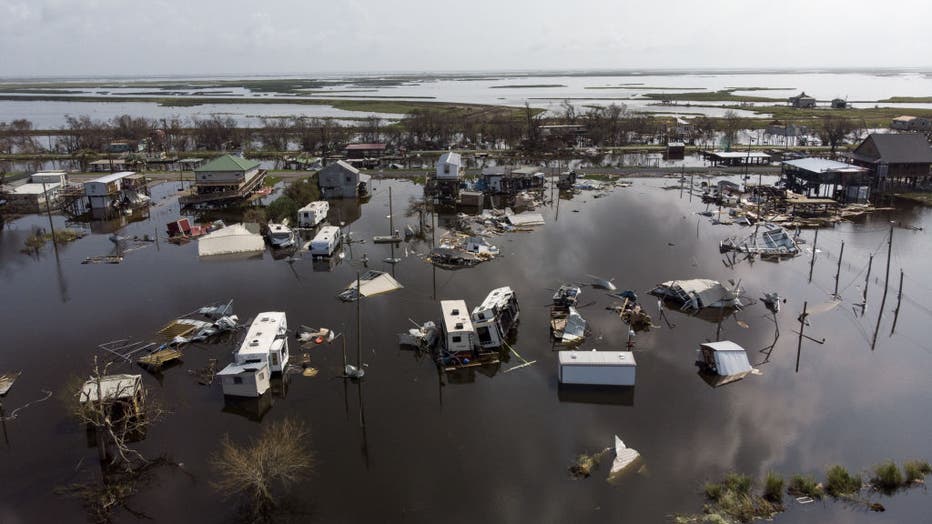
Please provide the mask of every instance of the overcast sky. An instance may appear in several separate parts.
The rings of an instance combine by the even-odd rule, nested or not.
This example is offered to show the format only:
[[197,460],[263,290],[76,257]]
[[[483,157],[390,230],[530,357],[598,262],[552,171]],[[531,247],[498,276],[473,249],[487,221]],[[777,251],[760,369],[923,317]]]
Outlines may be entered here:
[[767,1],[709,0],[698,2],[683,0],[639,1],[617,0],[464,0],[456,3],[439,0],[280,0],[252,1],[230,0],[0,0],[0,76],[64,75],[239,74],[342,72],[666,68],[920,67],[932,66],[932,3],[928,0],[889,0],[885,2],[802,0]]

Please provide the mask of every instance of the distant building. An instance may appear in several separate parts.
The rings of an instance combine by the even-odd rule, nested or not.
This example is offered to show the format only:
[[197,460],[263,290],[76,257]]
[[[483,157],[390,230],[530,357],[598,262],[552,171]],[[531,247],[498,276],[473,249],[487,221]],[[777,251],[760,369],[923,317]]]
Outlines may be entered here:
[[44,182],[47,184],[52,184],[56,183],[60,185],[65,185],[67,182],[67,174],[63,171],[40,171],[30,176],[30,182],[33,183],[40,184]]
[[685,155],[685,144],[682,142],[669,142],[667,145],[666,154],[668,159],[674,160],[683,159]]
[[836,98],[831,101],[831,107],[835,109],[843,109],[847,108],[847,101],[844,99],[838,98]]
[[816,105],[816,99],[808,95],[804,92],[802,92],[798,95],[793,97],[788,98],[789,105],[796,108],[814,108]]
[[850,155],[854,164],[868,168],[870,171],[874,187],[883,189],[890,184],[898,184],[912,187],[928,181],[930,177],[930,165],[932,165],[932,149],[927,139],[922,134],[889,134],[871,133]]
[[322,198],[326,199],[349,198],[367,198],[370,194],[371,176],[362,173],[355,167],[344,161],[338,161],[328,165],[318,172],[318,182]]
[[366,143],[362,144],[350,144],[345,147],[345,153],[348,163],[352,165],[359,165],[365,167],[375,167],[379,165],[383,156],[385,156],[387,145],[382,143]]
[[200,203],[238,200],[246,198],[260,186],[267,172],[260,168],[260,162],[228,154],[214,159],[207,163],[194,169],[195,177],[192,195],[188,195],[178,200],[182,206]]
[[101,159],[93,161],[88,164],[89,171],[94,172],[120,172],[125,171],[126,161],[121,158],[114,158],[110,159]]
[[904,115],[892,119],[891,125],[891,129],[906,131],[932,131],[932,119],[920,117]]

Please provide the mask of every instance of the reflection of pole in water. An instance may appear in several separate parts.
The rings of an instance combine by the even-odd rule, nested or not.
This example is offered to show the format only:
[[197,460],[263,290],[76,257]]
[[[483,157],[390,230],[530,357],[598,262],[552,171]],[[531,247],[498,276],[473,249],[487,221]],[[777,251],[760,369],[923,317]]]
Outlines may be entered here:
[[869,257],[869,262],[867,268],[863,293],[862,316],[865,314],[867,302],[869,282],[872,266],[873,256],[872,252]]
[[835,279],[835,286],[833,296],[837,298],[838,296],[838,290],[839,284],[840,272],[844,250],[845,243],[842,240],[840,250]]
[[368,445],[365,417],[364,400],[362,389],[362,379],[357,382],[358,399],[359,403],[360,427],[362,431],[362,443],[361,450],[365,461],[366,469],[368,470],[370,465]]
[[799,329],[799,335],[798,342],[796,363],[795,372],[798,373],[801,353],[801,348],[803,337],[803,333],[807,320],[807,313],[808,301],[804,302],[804,306],[802,314],[798,318],[800,324]]
[[888,292],[891,256],[892,256],[893,223],[891,220],[888,242],[888,250],[886,266],[886,274],[884,282],[884,291],[879,309],[877,322],[872,340],[871,347],[872,351],[874,350],[879,329]]
[[899,288],[897,296],[897,303],[896,308],[894,312],[894,318],[893,323],[891,329],[891,337],[894,333],[897,322],[902,298],[903,279],[904,275],[902,268],[900,272]]
[[6,425],[5,423],[6,419],[5,414],[3,409],[2,400],[0,400],[0,424],[2,427],[5,445],[9,446],[9,442],[8,437]]
[[63,273],[57,246],[54,251],[56,263],[56,271],[59,290],[60,299],[63,304],[67,302],[71,299],[68,295],[68,285]]

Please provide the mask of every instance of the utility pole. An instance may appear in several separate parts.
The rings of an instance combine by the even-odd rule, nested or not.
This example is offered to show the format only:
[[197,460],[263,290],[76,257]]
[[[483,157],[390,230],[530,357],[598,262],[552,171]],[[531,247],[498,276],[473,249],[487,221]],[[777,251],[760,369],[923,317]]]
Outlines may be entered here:
[[883,314],[883,309],[885,306],[885,301],[887,296],[890,272],[890,265],[892,253],[892,245],[894,224],[891,220],[888,241],[888,250],[886,266],[886,272],[884,284],[884,292],[882,296],[881,304],[879,310],[877,323],[875,327],[875,332],[872,341],[871,350],[874,351],[878,332]]
[[862,316],[865,314],[866,308],[868,293],[869,280],[872,267],[873,254],[870,254],[865,281],[863,293]]
[[53,246],[57,252],[57,240],[53,222],[51,212],[51,200],[50,196],[47,191],[46,184],[44,177],[42,183],[43,192],[43,196],[45,200],[45,204],[50,227],[52,236]]
[[814,265],[816,254],[816,249],[818,238],[819,229],[816,229],[812,247],[812,254],[810,266],[809,280],[810,284],[812,281]]

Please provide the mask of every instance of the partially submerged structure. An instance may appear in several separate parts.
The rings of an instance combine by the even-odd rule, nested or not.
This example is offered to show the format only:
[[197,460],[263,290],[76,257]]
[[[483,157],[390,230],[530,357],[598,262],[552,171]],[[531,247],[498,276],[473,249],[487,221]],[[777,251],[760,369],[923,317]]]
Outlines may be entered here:
[[331,257],[340,244],[342,236],[338,227],[334,226],[323,226],[313,239],[306,244],[305,248],[313,257]]
[[699,357],[696,363],[702,373],[714,377],[713,386],[721,386],[742,379],[753,371],[744,348],[731,341],[721,341],[700,344]]
[[444,300],[440,302],[442,314],[442,347],[438,350],[437,360],[438,364],[445,369],[451,370],[462,367],[483,365],[489,363],[498,363],[497,352],[482,351],[477,334],[470,317],[466,304],[464,300]]
[[799,255],[800,251],[795,239],[783,228],[775,224],[764,223],[761,229],[741,242],[730,239],[722,241],[720,245],[720,251],[724,253],[731,251],[753,255],[758,255],[765,259],[769,258],[774,259],[791,258]]
[[234,354],[234,362],[228,365],[217,374],[221,379],[224,394],[234,396],[259,397],[270,388],[270,375],[275,372],[282,373],[287,366],[289,355],[287,336],[287,320],[284,312],[263,312],[258,315],[248,330],[240,348]]
[[545,183],[545,174],[535,167],[525,167],[511,168],[504,166],[493,166],[482,169],[481,177],[485,190],[492,194],[515,194],[521,191],[530,190],[542,190]]
[[145,181],[134,172],[124,171],[109,174],[84,183],[84,192],[92,213],[96,215],[107,215],[111,212],[127,209],[135,209],[149,204],[150,198],[145,193]]
[[220,229],[203,236],[198,241],[198,255],[203,257],[221,255],[254,255],[262,253],[265,249],[265,242],[260,234],[250,231],[244,224],[234,224]]
[[287,223],[270,223],[268,226],[267,237],[270,244],[273,248],[287,248],[295,245],[295,233],[288,227]]
[[326,219],[329,211],[329,203],[326,201],[314,201],[298,210],[298,227],[311,228],[315,227]]
[[636,381],[636,362],[632,352],[624,351],[573,351],[559,351],[558,356],[558,379],[561,384],[591,385],[604,386],[634,386]]
[[519,318],[519,309],[516,294],[511,288],[506,286],[492,290],[480,306],[476,307],[472,312],[471,318],[473,323],[480,347],[486,349],[501,348],[505,343],[506,336],[517,326]]
[[81,405],[91,405],[100,410],[113,420],[136,416],[141,413],[144,400],[144,391],[141,374],[113,374],[91,378],[84,383],[77,397]]
[[704,308],[741,308],[740,298],[741,290],[738,285],[730,282],[726,285],[714,280],[704,279],[691,279],[689,280],[677,280],[664,282],[649,292],[651,294],[678,304],[683,311],[696,312]]
[[870,196],[870,180],[869,169],[864,167],[836,161],[818,158],[802,158],[782,161],[782,169],[787,188],[809,197],[828,197],[844,202],[866,203]]
[[223,204],[236,201],[240,201],[247,198],[260,187],[266,175],[266,170],[260,169],[260,162],[233,155],[224,155],[194,169],[195,181],[193,187],[193,194],[179,198],[179,203],[183,206],[198,204]]
[[370,196],[371,188],[371,176],[362,173],[355,167],[343,161],[338,161],[328,165],[318,172],[318,182],[322,198],[327,199],[352,198],[366,198]]
[[445,152],[439,159],[436,165],[436,169],[434,179],[434,186],[439,199],[442,203],[452,203],[458,200],[460,193],[460,186],[462,182],[465,171],[462,157],[459,153],[451,152]]
[[924,135],[911,133],[901,134],[891,134],[872,133],[849,155],[854,164],[869,169],[874,187],[882,191],[897,186],[910,188],[927,184],[931,178],[930,165],[932,165],[932,150],[928,141]]
[[357,279],[353,280],[338,296],[342,301],[354,301],[359,299],[360,295],[363,297],[368,297],[392,291],[403,288],[403,286],[389,274],[381,271],[370,270],[358,277],[359,286],[357,290]]

